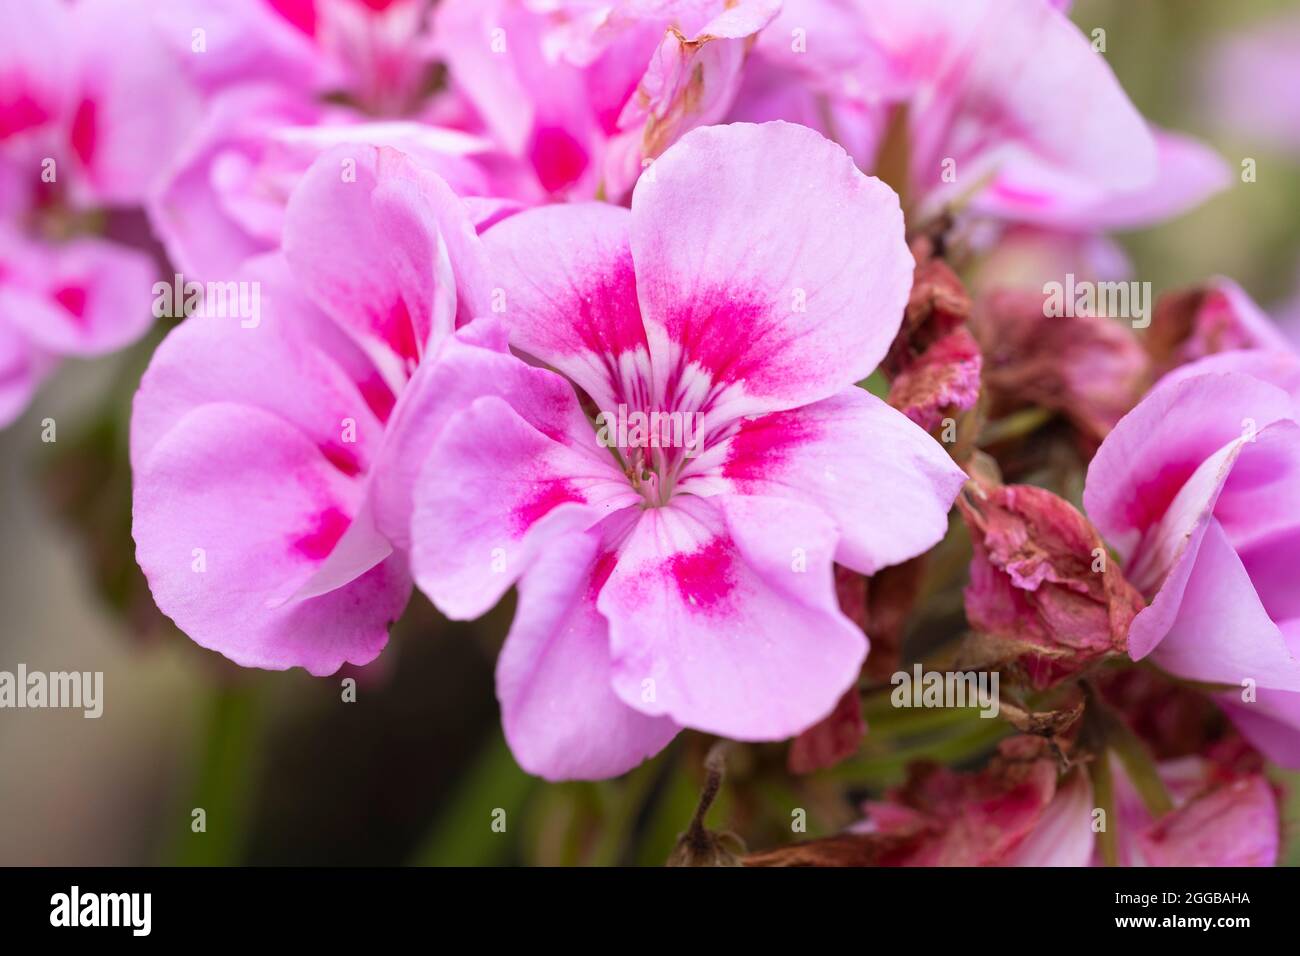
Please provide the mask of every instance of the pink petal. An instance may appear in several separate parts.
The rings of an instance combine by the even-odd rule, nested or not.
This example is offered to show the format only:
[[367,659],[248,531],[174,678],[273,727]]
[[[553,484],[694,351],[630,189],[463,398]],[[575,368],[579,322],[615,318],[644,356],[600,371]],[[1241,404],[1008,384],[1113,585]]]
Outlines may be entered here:
[[1136,835],[1134,850],[1143,864],[1153,866],[1210,866],[1231,867],[1276,865],[1280,848],[1279,809],[1267,778],[1257,775],[1220,786],[1188,802]]
[[547,554],[520,579],[517,614],[497,664],[497,686],[506,738],[522,768],[547,779],[597,779],[620,775],[663,748],[680,729],[668,718],[647,716],[624,704],[612,691],[608,626],[596,609],[594,577],[600,543],[595,535],[578,534],[561,537],[548,546]]
[[54,364],[54,359],[34,348],[29,339],[10,324],[4,314],[0,312],[0,428],[8,427],[22,414],[42,380]]
[[551,373],[552,384],[535,402],[567,403],[566,421],[590,433],[590,444],[580,450],[542,433],[503,400],[492,394],[479,399],[445,425],[414,487],[411,560],[418,585],[446,615],[459,619],[474,618],[491,608],[560,530],[588,528],[604,515],[640,501],[608,453],[596,446],[593,431],[582,417],[570,387]]
[[168,49],[149,0],[82,0],[73,19],[79,81],[69,133],[71,147],[85,173],[89,195],[102,204],[130,204],[142,201],[164,172],[196,124],[199,113],[198,95],[183,73],[181,58]]
[[815,508],[786,499],[720,496],[705,500],[682,495],[668,507],[644,510],[620,552],[596,603],[610,623],[615,691],[625,703],[647,714],[666,714],[682,725],[743,740],[776,740],[790,737],[826,716],[857,678],[868,646],[861,632],[838,610],[830,566],[837,538],[833,524]]
[[[1103,443],[1089,467],[1084,496],[1085,511],[1108,542],[1126,558],[1132,555],[1144,534],[1159,521],[1186,481],[1208,457],[1244,437],[1243,422],[1251,419],[1260,430],[1275,420],[1292,418],[1292,403],[1283,392],[1265,383],[1240,374],[1212,374],[1169,383],[1152,391],[1136,408],[1123,418]],[[1134,576],[1133,580],[1145,589],[1147,585]]]
[[912,280],[913,262],[904,242],[902,218],[895,194],[880,182],[862,175],[841,148],[808,129],[778,122],[760,125],[738,124],[692,130],[653,164],[654,175],[640,178],[632,202],[631,243],[656,376],[670,384],[696,365],[727,391],[719,403],[734,415],[791,407],[827,398],[865,376],[879,363],[897,332]]
[[1088,866],[1094,851],[1095,834],[1092,829],[1093,798],[1091,786],[1085,773],[1076,771],[1057,791],[1034,827],[1003,862],[1008,866],[1057,867],[1079,867]]
[[[1252,585],[1244,567],[1217,521],[1211,521],[1207,526],[1174,621],[1154,651],[1153,660],[1170,673],[1193,680],[1238,685],[1249,679],[1260,687],[1300,692],[1300,662],[1289,649],[1281,629],[1269,618]],[[1150,608],[1135,620],[1131,640],[1135,645],[1141,633],[1142,616],[1152,613]]]
[[1039,168],[1026,164],[1017,167],[1015,180],[1005,176],[998,178],[972,202],[975,208],[1001,218],[1072,232],[1085,233],[1139,229],[1183,214],[1232,185],[1232,171],[1218,153],[1197,140],[1174,132],[1152,129],[1157,149],[1158,172],[1152,181],[1136,189],[1114,189],[1099,184],[1094,180],[1069,175],[1050,165]]
[[63,0],[0,0],[0,143],[43,128],[62,116],[67,109],[72,56],[69,48],[71,11]]
[[[346,585],[319,596],[285,601],[309,581],[347,530],[363,493],[359,482],[342,474],[307,436],[283,420],[253,407],[218,403],[202,405],[182,418],[150,448],[135,474],[133,516],[138,560],[159,606],[192,639],[242,665],[278,669],[300,666],[317,675],[333,674],[343,663],[364,664],[374,659],[387,641],[387,626],[399,616],[410,592],[410,582],[399,559],[386,560]],[[206,569],[195,570],[201,557]]]
[[156,266],[146,254],[95,238],[80,238],[55,246],[29,246],[22,251],[7,243],[0,247],[0,256],[17,252],[5,267],[14,271],[0,282],[0,311],[38,347],[51,353],[73,356],[94,356],[114,351],[140,338],[152,323],[151,302]]
[[863,389],[848,388],[831,398],[795,409],[743,420],[734,436],[703,454],[683,479],[682,491],[696,489],[787,498],[815,505],[835,522],[840,536],[834,560],[866,575],[921,554],[940,540],[947,531],[949,510],[966,477],[939,444],[917,426]]
[[[1215,699],[1242,734],[1271,761],[1291,770],[1300,769],[1300,693],[1260,689],[1255,700],[1250,702],[1243,701],[1239,692],[1215,695]],[[1300,642],[1295,635],[1300,634],[1300,625],[1293,621],[1290,627],[1293,648],[1300,648]]]
[[437,175],[415,165],[407,156],[393,149],[349,144],[329,151],[314,162],[292,194],[285,214],[284,247],[291,269],[317,303],[395,375],[407,374],[425,353],[434,350],[455,327],[458,311],[467,310],[466,318],[483,307],[482,265],[477,237],[457,198]]
[[310,441],[342,474],[353,476],[367,472],[378,454],[384,427],[368,403],[354,373],[365,365],[358,351],[329,320],[300,296],[271,262],[260,268],[243,273],[243,281],[259,283],[261,320],[255,327],[245,327],[242,319],[193,316],[181,322],[157,348],[136,396],[132,416],[131,453],[133,470],[138,473],[157,442],[193,409],[209,403],[234,402],[277,416]]
[[648,354],[628,236],[629,214],[621,208],[595,203],[556,205],[519,213],[486,231],[483,245],[489,257],[490,285],[505,296],[501,316],[510,329],[512,345],[567,375],[603,410],[613,410],[624,395],[636,394],[634,383],[647,377]]

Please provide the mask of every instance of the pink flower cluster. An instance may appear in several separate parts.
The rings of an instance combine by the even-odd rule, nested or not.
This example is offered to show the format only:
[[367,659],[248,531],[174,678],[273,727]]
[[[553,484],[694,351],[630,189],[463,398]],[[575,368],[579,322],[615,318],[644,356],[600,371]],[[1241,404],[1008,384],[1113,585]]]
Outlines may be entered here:
[[[521,767],[550,779],[613,777],[662,750],[684,727],[741,741],[801,740],[823,765],[857,749],[859,681],[899,649],[882,635],[887,574],[945,541],[958,497],[974,546],[966,604],[974,652],[1036,690],[1085,686],[1084,710],[1111,715],[1077,734],[1050,720],[1009,741],[979,776],[931,769],[868,809],[854,834],[871,862],[1030,862],[1271,863],[1277,852],[1277,808],[1256,756],[1300,768],[1300,359],[1273,324],[1227,279],[1162,302],[1145,337],[1099,311],[1049,317],[1035,291],[1044,279],[1118,280],[1130,267],[1109,234],[1170,219],[1229,185],[1229,167],[1202,143],[1148,124],[1063,3],[1034,0],[177,0],[0,0],[0,423],[19,417],[55,359],[119,349],[148,329],[156,281],[198,284],[197,300],[156,350],[135,398],[131,434],[136,554],[159,607],[193,640],[245,666],[327,673],[374,661],[416,586],[448,618],[476,619],[516,587],[519,603],[496,669],[504,732]],[[1082,514],[1054,491],[1003,482],[1028,446],[979,426],[1012,420],[1028,406],[1059,417],[1087,468]],[[1236,726],[1166,750],[1141,724],[1158,690],[1112,686],[1114,662],[1149,660],[1180,688],[1194,687]],[[1147,782],[1096,739],[1117,720],[1146,741],[1172,803],[1153,813]],[[1112,764],[1123,842],[1098,849],[1088,764]],[[857,614],[844,594],[866,576],[870,598]],[[987,266],[964,286],[973,257]]]

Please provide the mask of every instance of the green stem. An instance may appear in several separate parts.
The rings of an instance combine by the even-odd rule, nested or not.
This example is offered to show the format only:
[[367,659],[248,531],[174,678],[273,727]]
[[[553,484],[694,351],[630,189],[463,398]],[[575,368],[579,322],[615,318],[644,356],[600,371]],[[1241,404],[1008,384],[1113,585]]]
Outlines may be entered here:
[[1118,823],[1115,805],[1113,780],[1108,751],[1102,750],[1095,760],[1088,765],[1096,805],[1104,811],[1104,829],[1097,835],[1104,865],[1113,867],[1118,865],[1118,847],[1116,829]]
[[[176,866],[223,866],[237,863],[244,848],[255,769],[261,741],[259,726],[260,710],[256,681],[236,686],[220,686],[210,696],[200,744],[201,756],[190,804],[186,807],[182,835],[173,842],[169,856]],[[204,828],[196,832],[199,818]]]
[[[504,861],[508,850],[517,842],[513,837],[522,821],[522,811],[537,784],[536,780],[518,767],[502,735],[494,731],[475,764],[430,832],[413,855],[412,864],[424,866],[498,865]],[[492,829],[494,822],[505,829]]]

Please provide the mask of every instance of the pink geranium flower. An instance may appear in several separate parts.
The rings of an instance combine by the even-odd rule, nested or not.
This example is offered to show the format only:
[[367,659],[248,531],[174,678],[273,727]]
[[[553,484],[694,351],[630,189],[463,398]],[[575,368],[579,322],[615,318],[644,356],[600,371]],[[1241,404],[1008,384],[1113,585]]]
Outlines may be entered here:
[[[197,642],[244,665],[278,669],[300,666],[317,675],[375,659],[411,591],[406,555],[411,475],[436,431],[439,401],[455,394],[461,365],[469,365],[480,380],[489,349],[479,345],[473,326],[453,332],[483,309],[479,242],[458,200],[442,180],[393,149],[341,145],[314,162],[291,197],[285,214],[284,253],[253,262],[239,276],[256,287],[262,314],[255,320],[190,316],[173,331],[155,353],[135,399],[131,435],[136,553],[158,606]],[[420,411],[418,432],[407,427],[411,407]]]
[[486,140],[462,132],[409,121],[364,121],[364,117],[349,108],[321,106],[273,85],[242,85],[211,98],[202,123],[149,201],[150,220],[176,268],[189,278],[229,277],[247,258],[276,250],[280,244],[287,200],[307,168],[321,153],[338,144],[352,143],[394,147],[418,160],[421,165],[439,174],[459,196],[493,193],[487,171],[476,160],[490,150]]
[[878,0],[791,0],[760,35],[731,115],[740,120],[787,119],[818,128],[846,146],[862,166],[904,187],[910,213],[924,220],[954,202],[968,202],[975,211],[995,218],[1090,231],[1173,215],[1224,185],[1227,171],[1208,149],[1186,138],[1154,131],[1138,114],[1101,54],[1059,8],[1041,0]]
[[[868,644],[835,602],[832,561],[867,574],[925,551],[941,538],[963,474],[929,435],[854,383],[871,373],[897,334],[913,273],[897,198],[887,187],[861,174],[844,151],[807,128],[776,123],[696,129],[665,153],[635,189],[630,210],[602,205],[558,205],[522,212],[484,233],[492,285],[515,348],[561,374],[525,366],[530,379],[513,396],[480,398],[446,424],[416,483],[412,559],[417,582],[442,610],[457,619],[482,615],[518,580],[520,605],[496,671],[506,735],[522,767],[551,779],[619,774],[660,749],[684,726],[751,741],[788,738],[825,716],[857,678]],[[610,421],[646,414],[650,431],[620,433]]]
[[306,96],[333,94],[370,113],[387,116],[405,115],[419,109],[430,85],[434,54],[426,31],[430,0],[168,0],[157,13],[174,48],[186,55],[183,62],[189,74],[209,93],[248,83],[270,83]]
[[580,0],[444,0],[435,17],[434,38],[458,89],[473,104],[488,131],[535,172],[537,194],[591,199],[600,191],[610,200],[620,200],[642,172],[643,162],[654,158],[690,128],[721,121],[738,88],[748,45],[779,8],[779,0],[640,0],[634,3],[594,4]]
[[86,0],[75,7],[60,0],[0,0],[0,427],[8,424],[24,409],[42,378],[62,356],[94,356],[120,348],[140,336],[153,320],[148,306],[155,268],[149,256],[98,237],[97,220],[107,208],[139,204],[187,133],[194,97],[184,82],[175,79],[176,62],[159,54],[159,37],[143,0]]
[[1089,467],[1083,502],[1091,519],[1123,559],[1125,575],[1152,601],[1132,622],[1128,650],[1136,661],[1149,657],[1167,672],[1192,680],[1233,687],[1215,697],[1246,736],[1271,759],[1288,766],[1300,766],[1300,604],[1296,603],[1295,566],[1300,547],[1300,360],[1293,352],[1253,349],[1212,355],[1172,372],[1111,432]]

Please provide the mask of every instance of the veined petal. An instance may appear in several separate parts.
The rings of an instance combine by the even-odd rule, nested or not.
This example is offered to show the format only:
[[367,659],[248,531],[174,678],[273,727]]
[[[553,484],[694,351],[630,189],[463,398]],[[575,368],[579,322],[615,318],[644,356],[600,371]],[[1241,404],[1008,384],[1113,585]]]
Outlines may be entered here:
[[777,122],[759,125],[737,124],[693,130],[662,155],[638,182],[632,200],[631,246],[657,390],[670,403],[692,371],[703,372],[714,385],[716,411],[733,417],[793,407],[826,398],[868,375],[883,357],[899,328],[912,280],[913,260],[905,244],[899,200],[887,186],[862,174],[842,148],[807,128]]
[[835,521],[840,537],[834,560],[866,575],[908,559],[935,545],[948,530],[947,514],[967,476],[933,438],[899,412],[855,386],[814,404],[743,420],[735,434],[702,455],[681,483],[681,490],[794,498],[816,506]]
[[490,284],[504,295],[504,308],[499,312],[510,329],[512,345],[565,374],[591,397],[600,409],[609,410],[648,387],[648,347],[637,296],[637,284],[628,237],[629,214],[623,208],[596,203],[553,205],[519,213],[490,228],[483,237],[489,260]]
[[620,775],[663,748],[680,730],[669,718],[644,715],[621,701],[611,687],[612,668],[607,621],[596,611],[596,575],[602,543],[596,534],[580,533],[558,536],[548,546],[545,554],[520,578],[517,613],[497,664],[497,689],[507,741],[523,769],[549,779],[598,779]]
[[[610,456],[581,452],[540,432],[501,398],[491,394],[478,399],[447,423],[424,464],[414,489],[411,560],[418,585],[445,614],[454,618],[473,618],[490,609],[558,532],[587,529],[605,515],[641,501]],[[577,405],[570,388],[569,401]]]
[[667,507],[645,510],[621,547],[596,604],[609,621],[616,691],[624,702],[646,714],[665,714],[681,725],[744,740],[772,740],[789,738],[826,716],[856,680],[868,646],[862,634],[838,609],[830,568],[837,538],[833,523],[815,507],[787,499],[723,496],[706,499],[683,496]]
[[276,669],[300,666],[317,675],[333,674],[343,663],[364,664],[374,659],[387,641],[387,626],[399,616],[411,589],[402,561],[385,560],[342,587],[314,597],[288,600],[318,571],[348,529],[361,501],[361,483],[341,473],[306,435],[287,422],[255,407],[219,403],[202,405],[181,418],[150,449],[135,471],[133,521],[138,559],[158,606],[192,639],[242,665]]

